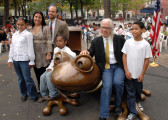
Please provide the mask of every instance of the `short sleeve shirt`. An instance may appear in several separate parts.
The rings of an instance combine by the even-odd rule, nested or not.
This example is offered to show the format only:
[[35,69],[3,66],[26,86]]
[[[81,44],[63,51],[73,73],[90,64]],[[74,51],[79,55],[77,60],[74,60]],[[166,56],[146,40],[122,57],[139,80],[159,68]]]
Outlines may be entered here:
[[123,47],[122,52],[127,55],[127,66],[129,71],[132,75],[132,79],[133,78],[135,79],[139,77],[142,72],[144,64],[144,63],[145,58],[149,58],[152,57],[151,47],[150,46],[148,42],[144,40],[144,39],[140,41],[135,41],[134,39],[130,39],[126,41]]

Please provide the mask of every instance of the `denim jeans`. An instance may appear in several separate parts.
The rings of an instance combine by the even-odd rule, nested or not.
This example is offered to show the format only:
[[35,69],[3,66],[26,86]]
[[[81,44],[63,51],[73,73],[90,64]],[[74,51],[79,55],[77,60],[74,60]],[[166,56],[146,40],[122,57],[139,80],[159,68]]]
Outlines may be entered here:
[[102,78],[103,86],[101,90],[100,107],[100,111],[99,116],[104,118],[108,118],[109,116],[109,107],[110,99],[112,92],[112,87],[114,86],[116,94],[115,92],[115,106],[117,107],[121,105],[121,100],[123,95],[124,87],[124,79],[125,77],[124,70],[117,65],[119,64],[113,64],[115,65],[110,65],[110,69],[105,69],[103,73]]
[[19,86],[22,96],[26,96],[28,91],[29,95],[29,96],[32,100],[33,98],[34,100],[37,95],[37,90],[33,80],[31,77],[31,75],[29,65],[29,61],[13,61],[14,67],[15,70],[18,77],[18,82]]
[[127,96],[127,106],[129,110],[129,112],[136,115],[138,114],[136,110],[136,102],[139,102],[141,98],[141,93],[143,88],[143,84],[142,82],[138,82],[137,79],[134,79],[130,80],[126,79],[125,86],[126,84]]
[[59,94],[58,90],[52,82],[51,79],[51,75],[53,71],[49,71],[49,72],[46,71],[41,75],[40,80],[40,91],[42,96],[45,97],[43,96],[48,96],[49,95],[51,97],[55,97],[59,95]]

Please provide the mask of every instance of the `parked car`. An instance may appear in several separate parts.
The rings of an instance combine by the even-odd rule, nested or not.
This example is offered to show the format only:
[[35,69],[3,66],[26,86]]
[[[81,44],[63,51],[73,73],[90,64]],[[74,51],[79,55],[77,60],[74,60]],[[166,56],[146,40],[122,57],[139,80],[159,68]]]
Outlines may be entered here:
[[89,16],[88,19],[90,21],[94,21],[95,19],[95,17],[91,16]]
[[104,19],[104,16],[98,16],[100,17],[96,16],[96,20],[100,21]]
[[114,22],[115,20],[118,21],[119,21],[123,19],[124,18],[118,17],[120,18],[113,18]]

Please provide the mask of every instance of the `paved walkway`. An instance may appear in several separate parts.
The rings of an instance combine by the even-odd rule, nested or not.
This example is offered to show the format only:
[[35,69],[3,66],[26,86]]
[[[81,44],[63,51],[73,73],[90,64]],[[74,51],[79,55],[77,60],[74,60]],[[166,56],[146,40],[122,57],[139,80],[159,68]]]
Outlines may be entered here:
[[[4,52],[6,53],[0,53],[0,120],[98,120],[99,108],[99,98],[100,92],[93,93],[87,94],[81,93],[81,96],[79,100],[80,104],[79,106],[74,106],[67,104],[65,104],[68,110],[68,114],[64,116],[59,115],[57,106],[53,107],[52,114],[49,116],[43,116],[41,111],[45,106],[48,102],[41,103],[33,102],[29,99],[25,102],[21,102],[20,97],[20,93],[18,85],[17,78],[15,71],[8,68],[7,60],[8,58],[8,52]],[[147,99],[141,103],[144,107],[144,113],[146,113],[151,119],[152,120],[167,120],[168,108],[168,103],[167,105],[168,98],[167,93],[168,89],[167,84],[168,86],[168,55],[168,50],[163,50],[163,52],[162,52],[157,60],[160,66],[156,68],[151,67],[147,70],[147,74],[145,75],[144,88],[148,89],[150,90],[152,94],[151,96],[146,98]],[[82,49],[87,49],[86,45],[87,44],[82,41]],[[110,113],[110,120],[114,119],[114,114]],[[34,71],[31,71],[33,79],[36,81],[34,74]]]

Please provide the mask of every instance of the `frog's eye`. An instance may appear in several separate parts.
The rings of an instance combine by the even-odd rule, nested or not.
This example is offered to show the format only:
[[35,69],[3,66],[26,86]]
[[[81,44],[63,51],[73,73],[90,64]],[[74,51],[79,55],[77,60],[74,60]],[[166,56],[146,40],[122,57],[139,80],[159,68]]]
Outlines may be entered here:
[[70,61],[70,59],[69,55],[65,52],[59,52],[55,53],[54,65],[58,65],[58,64],[66,61]]
[[93,61],[91,57],[87,55],[79,55],[75,60],[74,64],[76,68],[80,71],[85,72],[90,72],[93,68]]

